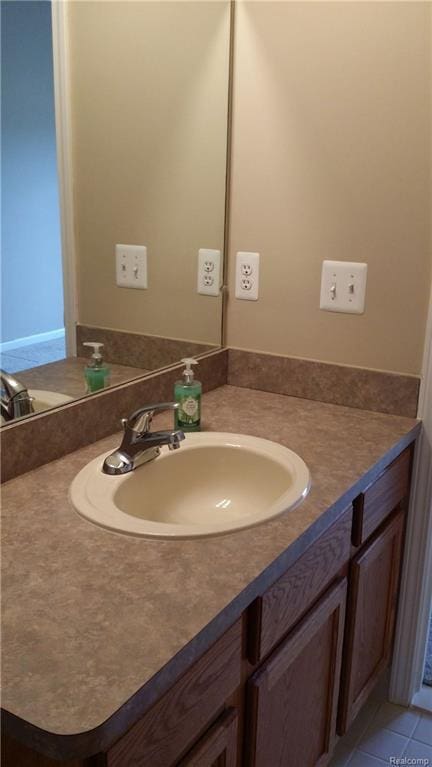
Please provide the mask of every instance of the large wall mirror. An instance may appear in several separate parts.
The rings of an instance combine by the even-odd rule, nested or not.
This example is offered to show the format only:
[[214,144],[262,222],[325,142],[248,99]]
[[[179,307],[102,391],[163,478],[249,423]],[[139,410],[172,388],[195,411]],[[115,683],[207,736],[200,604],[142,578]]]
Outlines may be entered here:
[[[103,343],[102,354],[111,374],[103,382],[111,386],[179,361],[183,357],[203,354],[221,344],[230,53],[230,2],[93,0],[61,2],[54,7],[48,0],[2,0],[2,318],[1,349],[3,423],[92,393],[85,372],[92,351],[87,342]],[[200,251],[202,270],[198,269]]]

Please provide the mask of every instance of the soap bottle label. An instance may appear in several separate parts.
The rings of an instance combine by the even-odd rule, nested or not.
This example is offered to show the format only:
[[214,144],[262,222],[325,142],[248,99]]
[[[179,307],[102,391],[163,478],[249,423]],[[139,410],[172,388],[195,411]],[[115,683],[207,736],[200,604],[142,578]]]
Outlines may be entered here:
[[198,412],[198,401],[190,396],[182,400],[181,407],[182,412],[194,420],[196,420],[196,416]]
[[189,395],[180,398],[178,414],[178,425],[195,425],[199,424],[200,418],[200,406],[199,397],[195,397]]

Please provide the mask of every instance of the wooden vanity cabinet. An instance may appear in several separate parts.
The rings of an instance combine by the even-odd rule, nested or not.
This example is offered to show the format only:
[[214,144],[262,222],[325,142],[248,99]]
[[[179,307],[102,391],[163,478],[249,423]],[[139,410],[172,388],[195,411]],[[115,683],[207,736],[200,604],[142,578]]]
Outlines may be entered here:
[[336,734],[336,719],[339,688],[347,582],[344,578],[327,592],[273,653],[248,683],[249,728],[246,746],[248,767],[299,767],[321,767],[329,761]]

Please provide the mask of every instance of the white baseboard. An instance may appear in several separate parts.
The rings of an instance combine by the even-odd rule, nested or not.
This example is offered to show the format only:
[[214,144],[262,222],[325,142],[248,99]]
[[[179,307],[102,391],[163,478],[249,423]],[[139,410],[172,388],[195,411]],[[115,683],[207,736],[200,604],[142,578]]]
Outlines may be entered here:
[[61,328],[55,330],[20,338],[5,342],[0,343],[0,351],[2,353],[26,346],[58,339],[65,336],[65,328]]
[[418,708],[432,712],[432,687],[426,685],[422,685],[421,689],[414,695],[412,703],[413,706]]

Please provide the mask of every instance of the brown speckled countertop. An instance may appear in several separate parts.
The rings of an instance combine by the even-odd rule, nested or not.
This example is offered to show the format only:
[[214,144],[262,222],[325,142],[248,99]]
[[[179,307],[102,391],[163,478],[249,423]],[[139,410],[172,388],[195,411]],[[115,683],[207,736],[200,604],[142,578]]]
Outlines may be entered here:
[[[68,488],[76,473],[95,456],[118,445],[118,435],[110,437],[6,483],[3,487],[3,707],[9,732],[53,756],[84,756],[109,747],[236,618],[257,595],[273,582],[315,537],[328,527],[352,499],[416,436],[419,425],[414,419],[380,414],[251,390],[224,386],[203,396],[204,429],[252,434],[282,443],[300,454],[311,469],[312,489],[306,500],[296,509],[255,528],[215,538],[185,541],[148,540],[122,536],[92,525],[75,513],[68,500]],[[159,429],[172,423],[169,413],[154,419]]]

